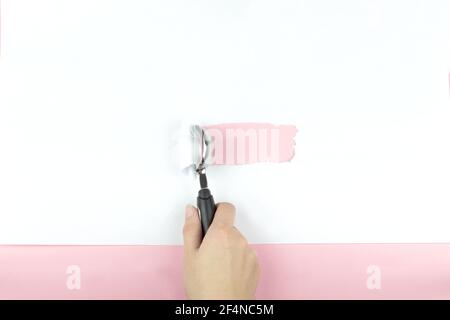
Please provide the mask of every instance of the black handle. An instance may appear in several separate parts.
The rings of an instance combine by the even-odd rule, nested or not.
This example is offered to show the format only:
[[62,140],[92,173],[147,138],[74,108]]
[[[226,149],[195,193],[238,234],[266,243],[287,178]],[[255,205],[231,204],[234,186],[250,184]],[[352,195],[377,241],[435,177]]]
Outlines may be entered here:
[[208,188],[204,188],[199,191],[197,201],[197,206],[200,212],[201,224],[202,225],[203,237],[205,236],[214,218],[215,210],[216,212],[216,207],[213,196]]

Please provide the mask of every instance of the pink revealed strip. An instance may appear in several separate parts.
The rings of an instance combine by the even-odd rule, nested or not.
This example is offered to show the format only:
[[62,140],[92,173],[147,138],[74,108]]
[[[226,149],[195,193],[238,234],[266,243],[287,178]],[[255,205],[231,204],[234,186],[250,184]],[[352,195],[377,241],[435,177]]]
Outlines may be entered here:
[[[254,245],[260,259],[261,269],[261,280],[257,295],[258,299],[450,299],[450,244],[404,244],[288,245]],[[182,284],[182,247],[176,246],[0,246],[0,299],[185,299]],[[73,278],[79,271],[80,289],[76,289]],[[373,280],[379,275],[378,289]]]
[[221,165],[224,164],[229,165],[250,164],[260,162],[272,162],[276,163],[289,161],[294,157],[295,151],[295,137],[297,130],[295,126],[289,125],[277,125],[261,123],[230,123],[207,126],[205,132],[213,139],[213,164]]

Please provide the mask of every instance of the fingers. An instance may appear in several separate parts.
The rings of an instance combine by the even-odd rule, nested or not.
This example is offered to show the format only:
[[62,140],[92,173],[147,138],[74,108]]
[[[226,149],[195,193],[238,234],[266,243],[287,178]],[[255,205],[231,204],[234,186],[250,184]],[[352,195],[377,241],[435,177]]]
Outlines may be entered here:
[[[200,219],[198,213],[198,209],[190,205],[187,205],[185,211],[185,224],[183,230],[184,241],[184,245],[185,253],[189,255],[197,251],[201,245],[202,241],[202,232]],[[214,219],[211,226],[233,230],[234,228],[233,226],[235,218],[235,208],[232,204],[228,203],[219,203],[216,210]]]
[[197,209],[191,205],[187,205],[185,211],[185,222],[183,230],[184,244],[185,254],[191,254],[197,250],[200,246],[202,239],[202,232],[201,225]]
[[236,210],[235,209],[234,205],[233,205],[229,203],[218,203],[217,207],[212,225],[232,226],[234,225],[235,215]]

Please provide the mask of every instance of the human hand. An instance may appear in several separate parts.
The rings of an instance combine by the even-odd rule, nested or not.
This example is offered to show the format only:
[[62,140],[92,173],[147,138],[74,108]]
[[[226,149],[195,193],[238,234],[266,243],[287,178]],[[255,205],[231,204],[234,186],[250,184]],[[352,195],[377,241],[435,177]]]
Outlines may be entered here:
[[183,230],[184,240],[184,280],[187,297],[194,300],[244,300],[253,299],[259,279],[259,266],[255,251],[249,247],[248,243],[242,234],[234,227],[235,207],[228,203],[219,203],[217,208],[214,219],[202,242],[202,231],[198,211],[195,207],[188,205],[186,209],[185,225]]

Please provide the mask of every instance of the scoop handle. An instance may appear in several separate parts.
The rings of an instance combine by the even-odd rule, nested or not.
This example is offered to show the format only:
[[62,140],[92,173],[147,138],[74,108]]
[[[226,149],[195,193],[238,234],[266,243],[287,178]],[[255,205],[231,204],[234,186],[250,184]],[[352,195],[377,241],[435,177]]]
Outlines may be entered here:
[[216,211],[216,207],[213,196],[208,188],[202,188],[198,193],[197,202],[197,206],[199,210],[202,228],[203,236],[204,237],[213,221],[215,212]]

